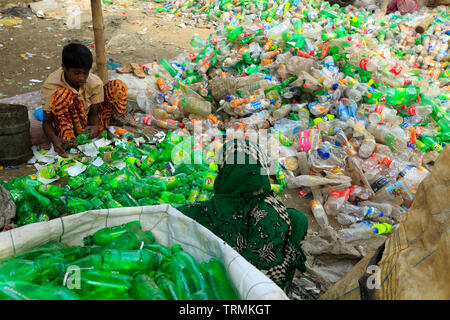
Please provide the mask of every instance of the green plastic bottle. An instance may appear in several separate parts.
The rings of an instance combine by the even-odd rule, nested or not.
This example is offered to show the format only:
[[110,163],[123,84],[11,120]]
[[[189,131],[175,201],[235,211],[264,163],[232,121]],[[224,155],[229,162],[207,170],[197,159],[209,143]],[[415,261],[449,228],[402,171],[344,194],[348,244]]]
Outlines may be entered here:
[[59,171],[57,166],[53,163],[54,164],[48,164],[43,167],[40,169],[39,170],[39,175],[44,178],[46,179],[50,179],[55,177]]
[[93,209],[103,209],[105,205],[102,200],[98,197],[94,197],[90,199],[90,201],[93,207]]
[[131,276],[115,274],[107,271],[90,269],[84,270],[82,268],[80,276],[80,282],[79,287],[73,286],[72,290],[80,295],[85,299],[108,300],[118,298],[124,298],[128,296],[128,293],[131,288],[132,278]]
[[43,184],[39,186],[38,191],[42,194],[48,197],[54,198],[55,199],[59,199],[62,195],[63,191],[62,188],[59,187],[55,185],[47,184]]
[[69,178],[67,183],[70,187],[72,189],[77,189],[83,185],[84,183],[84,177],[83,175],[79,175],[77,176],[76,176]]
[[174,204],[184,204],[186,203],[186,199],[183,195],[179,194],[176,194],[168,191],[164,191],[161,193],[161,197],[160,199],[163,203]]
[[198,196],[197,201],[197,202],[201,202],[209,200],[211,197],[211,192],[210,192],[206,190],[202,190]]
[[132,230],[127,230],[127,232],[123,234],[119,237],[115,239],[104,247],[105,248],[109,249],[132,250],[136,250],[140,249],[144,246],[154,243],[154,237],[149,237],[146,233],[141,230],[137,228],[133,228]]
[[163,258],[161,254],[146,249],[138,250],[126,250],[106,249],[100,254],[102,259],[102,265],[101,269],[109,271],[116,271],[128,273],[137,272],[147,272],[156,269],[160,265],[163,260]]
[[148,197],[152,195],[152,193],[150,185],[149,185],[138,183],[130,190],[130,194],[133,198],[138,200],[143,198]]
[[10,190],[9,191],[9,195],[11,200],[13,200],[16,204],[24,200],[25,195],[23,191],[22,190],[12,189]]
[[23,281],[9,281],[0,283],[0,299],[3,300],[79,300],[79,297],[75,293],[68,289],[63,287],[47,286],[44,287],[34,284]]
[[132,229],[133,226],[136,226],[141,229],[141,225],[139,221],[132,221],[125,224],[120,225],[112,227],[103,228],[97,231],[92,235],[86,236],[88,237],[83,238],[83,242],[85,246],[94,245],[99,245],[103,246],[108,244],[123,234],[128,230]]
[[174,77],[176,76],[178,72],[170,63],[166,58],[162,58],[160,61],[160,63],[169,73],[172,77]]
[[443,149],[441,145],[433,138],[425,135],[422,135],[416,140],[419,141],[423,144],[421,147],[422,151],[426,151],[431,150],[437,151],[438,153],[442,152]]
[[156,243],[152,243],[150,244],[144,244],[143,248],[159,253],[163,256],[163,258],[167,260],[171,260],[172,258],[172,253],[170,248],[160,244]]
[[36,283],[43,284],[47,281],[56,277],[65,271],[65,261],[64,256],[60,254],[44,253],[35,259],[34,263],[35,271],[38,275],[37,279],[35,279]]
[[18,258],[13,260],[8,261],[0,266],[0,281],[7,281],[14,280],[12,281],[21,280],[31,282],[35,280],[39,276],[40,275],[36,272],[34,262],[30,260],[22,259]]
[[75,197],[65,196],[63,196],[60,198],[66,206],[67,208],[67,212],[71,213],[75,213],[82,212],[93,209],[93,205],[87,200]]
[[50,199],[49,199],[38,192],[37,192],[35,188],[31,186],[27,186],[24,188],[25,194],[26,194],[32,197],[43,207],[48,207],[51,203]]
[[287,185],[287,184],[283,170],[281,166],[277,160],[274,160],[275,170],[275,174],[278,182],[284,189]]
[[89,131],[87,131],[77,135],[76,139],[79,145],[84,144],[92,142],[91,138],[90,140],[89,138],[90,134]]
[[209,263],[204,263],[200,264],[200,269],[205,279],[207,279],[209,285],[211,289],[214,299],[219,300],[239,300],[239,297],[228,276],[224,266],[218,260],[214,259],[210,259]]
[[131,289],[131,295],[134,299],[139,300],[167,300],[167,299],[164,293],[157,285],[154,279],[149,276],[145,274],[137,274],[134,278]]
[[177,290],[175,284],[169,279],[167,275],[161,272],[157,272],[154,276],[157,286],[161,289],[165,296],[168,300],[180,300],[179,296],[177,294]]
[[91,194],[97,189],[99,188],[102,183],[102,180],[100,176],[93,176],[95,177],[90,177],[85,180],[84,186],[84,190]]
[[233,30],[228,33],[227,38],[231,40],[235,40],[243,31],[243,27],[239,26],[240,27],[235,27]]
[[114,192],[114,198],[125,207],[134,207],[139,206],[139,204],[129,193],[121,191],[117,191],[119,192]]
[[206,294],[209,299],[212,299],[211,289],[201,273],[200,267],[193,257],[186,251],[182,250],[180,246],[172,246],[173,256],[172,260],[166,265],[169,270],[168,274],[175,283],[178,289],[177,294],[181,299],[187,299],[197,292],[202,291]]
[[29,176],[26,176],[22,177],[16,177],[14,178],[10,181],[13,188],[20,189],[25,189],[26,186],[30,186],[34,188],[38,188],[42,183],[36,179]]

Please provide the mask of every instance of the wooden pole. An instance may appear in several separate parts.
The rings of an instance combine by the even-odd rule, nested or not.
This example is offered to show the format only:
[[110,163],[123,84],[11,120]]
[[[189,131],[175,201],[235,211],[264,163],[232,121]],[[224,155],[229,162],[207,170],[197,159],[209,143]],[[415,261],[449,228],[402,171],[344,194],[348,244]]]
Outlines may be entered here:
[[104,35],[104,27],[103,20],[102,7],[101,0],[91,0],[91,7],[94,33],[96,54],[96,59],[97,73],[104,83],[108,82],[107,81],[107,63],[105,46]]

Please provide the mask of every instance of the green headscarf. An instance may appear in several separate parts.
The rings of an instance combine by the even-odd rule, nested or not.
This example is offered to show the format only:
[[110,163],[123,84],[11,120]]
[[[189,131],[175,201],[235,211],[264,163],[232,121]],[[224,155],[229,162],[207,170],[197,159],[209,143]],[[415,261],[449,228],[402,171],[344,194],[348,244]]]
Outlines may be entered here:
[[269,175],[270,162],[258,145],[248,140],[236,139],[226,142],[218,159],[219,167],[219,172],[214,185],[214,196],[208,201],[187,205],[177,208],[182,212],[206,227],[231,246],[252,264],[263,272],[283,289],[291,283],[295,272],[295,268],[305,272],[304,262],[305,258],[300,247],[300,242],[306,234],[308,223],[306,216],[298,210],[288,209],[279,201],[271,190]]

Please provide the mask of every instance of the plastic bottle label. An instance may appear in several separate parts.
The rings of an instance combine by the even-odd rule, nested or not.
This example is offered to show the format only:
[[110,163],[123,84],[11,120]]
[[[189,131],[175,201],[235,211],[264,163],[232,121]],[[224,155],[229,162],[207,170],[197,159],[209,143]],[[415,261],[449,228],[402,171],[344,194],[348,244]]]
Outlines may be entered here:
[[375,114],[376,113],[379,113],[381,116],[383,109],[383,105],[376,105],[374,109]]
[[382,164],[387,167],[391,167],[390,166],[392,162],[394,160],[386,156],[382,159],[381,164]]
[[412,116],[416,115],[416,107],[414,106],[410,106],[408,109],[408,113],[411,117]]
[[263,109],[264,107],[263,102],[262,104],[261,100],[256,100],[258,101],[251,102],[250,104],[254,111],[257,112]]
[[332,197],[338,198],[345,197],[345,198],[347,201],[349,197],[351,192],[351,189],[347,189],[349,190],[339,191],[333,191],[329,196],[329,198]]
[[367,70],[367,63],[369,62],[369,58],[367,57],[362,59],[361,58],[360,64],[360,68],[364,70]]
[[406,166],[403,170],[400,171],[398,175],[401,177],[403,177],[414,167],[410,165]]
[[403,197],[405,194],[405,197],[408,193],[407,189],[403,183],[404,182],[399,181],[386,187],[386,191],[388,195],[391,199],[394,199],[398,197]]
[[313,210],[314,211],[318,206],[319,208],[322,207],[322,204],[318,201],[312,201],[311,206],[311,210]]
[[400,74],[402,70],[402,66],[398,63],[395,63],[394,65],[389,71],[395,75],[399,75]]
[[381,189],[382,188],[389,183],[389,179],[387,177],[383,176],[381,176],[370,185],[372,189],[375,193]]
[[302,151],[306,151],[311,149],[311,144],[310,139],[311,129],[310,129],[300,132],[299,137],[299,150]]

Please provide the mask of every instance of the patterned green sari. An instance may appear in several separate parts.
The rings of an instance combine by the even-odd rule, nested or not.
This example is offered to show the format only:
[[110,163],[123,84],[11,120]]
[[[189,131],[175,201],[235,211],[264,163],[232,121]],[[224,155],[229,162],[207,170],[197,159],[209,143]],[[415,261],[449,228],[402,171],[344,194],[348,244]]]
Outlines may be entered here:
[[268,158],[261,150],[258,145],[248,140],[237,139],[226,142],[219,159],[221,164],[214,188],[214,197],[207,201],[188,205],[177,208],[183,213],[200,223],[226,242],[251,263],[265,274],[283,289],[288,288],[292,281],[296,267],[301,271],[305,271],[305,257],[300,247],[300,242],[305,237],[308,226],[308,220],[302,212],[294,209],[287,209],[271,190],[270,181],[268,177],[270,164]]

